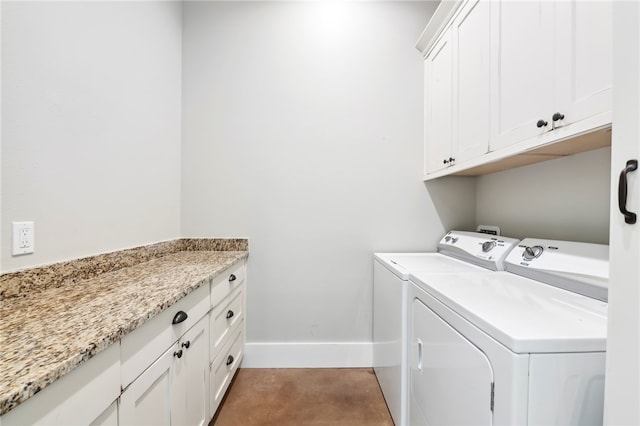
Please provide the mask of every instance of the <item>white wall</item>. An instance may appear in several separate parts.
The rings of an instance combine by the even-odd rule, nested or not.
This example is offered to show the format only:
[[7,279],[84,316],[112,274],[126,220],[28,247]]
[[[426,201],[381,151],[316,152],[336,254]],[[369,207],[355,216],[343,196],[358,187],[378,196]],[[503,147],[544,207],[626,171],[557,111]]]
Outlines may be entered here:
[[[3,271],[145,244],[179,237],[180,194],[181,70],[181,6],[179,2],[22,2],[2,1],[2,251],[1,267]],[[36,253],[11,258],[11,221],[35,220]]]
[[476,224],[500,225],[503,235],[519,238],[532,237],[609,244],[609,225],[611,148],[604,148],[589,152],[478,177],[476,193],[477,198],[476,213]]
[[[250,243],[248,304],[248,342],[371,342],[372,253],[376,251],[432,250],[446,228],[474,226],[474,180],[451,178],[426,187],[422,182],[423,65],[420,53],[412,47],[434,9],[436,3],[413,2],[188,2],[184,3],[183,64],[183,145],[182,232],[184,236],[249,237]],[[430,196],[442,197],[445,193],[461,195],[457,200],[441,199],[437,211]]]

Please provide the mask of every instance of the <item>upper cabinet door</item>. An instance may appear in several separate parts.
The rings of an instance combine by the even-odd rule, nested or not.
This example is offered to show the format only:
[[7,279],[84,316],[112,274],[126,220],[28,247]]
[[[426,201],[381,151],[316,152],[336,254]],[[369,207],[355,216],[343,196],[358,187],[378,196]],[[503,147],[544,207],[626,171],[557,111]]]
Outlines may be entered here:
[[554,66],[553,25],[554,3],[544,0],[523,2],[515,1],[492,2],[491,14],[492,82],[492,126],[490,147],[492,151],[544,133],[551,129],[550,111],[553,107]]
[[451,154],[452,136],[452,79],[453,75],[452,68],[452,52],[451,33],[448,29],[425,58],[425,173],[430,173],[448,166]]
[[457,164],[484,154],[489,150],[490,103],[490,8],[491,2],[487,0],[471,0],[463,8],[452,24],[453,60],[454,73],[453,98],[453,156]]
[[567,125],[611,110],[612,100],[613,11],[612,1],[584,1],[572,0],[555,2],[555,38],[556,64],[555,110],[566,117],[555,125]]

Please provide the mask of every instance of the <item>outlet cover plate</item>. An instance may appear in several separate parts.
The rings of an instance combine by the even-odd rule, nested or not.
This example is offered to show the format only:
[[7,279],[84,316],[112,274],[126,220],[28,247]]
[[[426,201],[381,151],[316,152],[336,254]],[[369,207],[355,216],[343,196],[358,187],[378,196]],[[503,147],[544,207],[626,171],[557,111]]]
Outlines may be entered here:
[[12,253],[14,256],[34,253],[35,248],[34,229],[34,222],[12,222]]

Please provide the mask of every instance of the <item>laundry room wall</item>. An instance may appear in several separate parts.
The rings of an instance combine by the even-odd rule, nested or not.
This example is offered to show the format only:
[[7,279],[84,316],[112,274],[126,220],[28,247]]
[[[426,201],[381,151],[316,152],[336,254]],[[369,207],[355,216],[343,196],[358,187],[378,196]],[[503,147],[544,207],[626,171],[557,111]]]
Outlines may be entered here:
[[[180,194],[181,68],[181,2],[40,2],[2,1],[2,167],[1,184],[2,250],[1,269],[5,271],[146,244],[179,237]],[[11,256],[11,221],[35,221],[35,254],[16,257]]]
[[477,178],[477,191],[476,224],[499,225],[503,235],[519,238],[530,237],[609,244],[611,148],[603,148],[596,150],[483,176]]
[[286,366],[370,365],[371,323],[372,253],[376,251],[431,251],[447,228],[473,226],[475,218],[474,179],[448,178],[426,187],[422,181],[423,135],[423,62],[420,54],[413,46],[437,4],[433,2],[184,2],[183,47],[183,131],[182,232],[184,236],[247,237],[251,243],[248,270],[247,357],[243,366]]

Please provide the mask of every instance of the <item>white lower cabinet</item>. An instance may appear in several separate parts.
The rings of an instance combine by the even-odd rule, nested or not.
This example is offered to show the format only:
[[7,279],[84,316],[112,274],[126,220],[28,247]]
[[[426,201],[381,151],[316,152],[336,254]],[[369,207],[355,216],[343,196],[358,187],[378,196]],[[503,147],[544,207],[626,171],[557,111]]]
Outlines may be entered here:
[[114,344],[87,361],[70,373],[61,378],[11,411],[0,417],[0,422],[3,426],[20,425],[69,425],[106,424],[117,425],[117,420],[113,420],[112,412],[117,410],[116,401],[120,393],[120,361],[118,345]]
[[4,415],[0,416],[0,425],[77,425],[108,426],[145,425],[206,426],[215,413],[242,359],[245,340],[245,261],[232,266],[170,307],[88,361]]
[[[209,286],[201,287],[167,310],[123,339],[121,353],[123,366],[122,371],[124,390],[120,400],[119,425],[154,425],[205,426],[214,415],[242,359],[244,344],[245,278],[245,263],[241,262],[231,267],[214,278]],[[174,320],[181,311],[185,320],[175,324]],[[190,328],[177,334],[178,327],[188,323]]]
[[220,352],[212,363],[210,371],[210,417],[213,417],[228,388],[229,385],[239,365],[243,355],[244,339],[244,332],[243,328],[244,324],[240,323],[235,329],[230,340]]
[[172,394],[171,417],[173,425],[206,425],[209,419],[208,414],[209,368],[208,317],[205,316],[185,334],[179,343],[178,351],[182,350],[182,358],[174,358],[172,377],[174,381],[171,388]]
[[171,373],[174,354],[177,350],[177,344],[171,347],[134,381],[122,394],[120,401],[119,425],[171,425],[171,420],[170,412],[171,408]]
[[90,426],[118,426],[118,401],[114,401],[103,413],[90,424]]
[[213,308],[209,316],[210,325],[209,346],[210,361],[209,382],[209,417],[212,418],[215,414],[241,361],[244,352],[245,332],[244,314],[246,305],[246,294],[245,287],[246,267],[244,262],[233,266],[219,275],[211,284],[211,299]]
[[147,369],[121,394],[120,425],[205,425],[208,421],[207,396],[208,388],[208,317],[203,317]]

